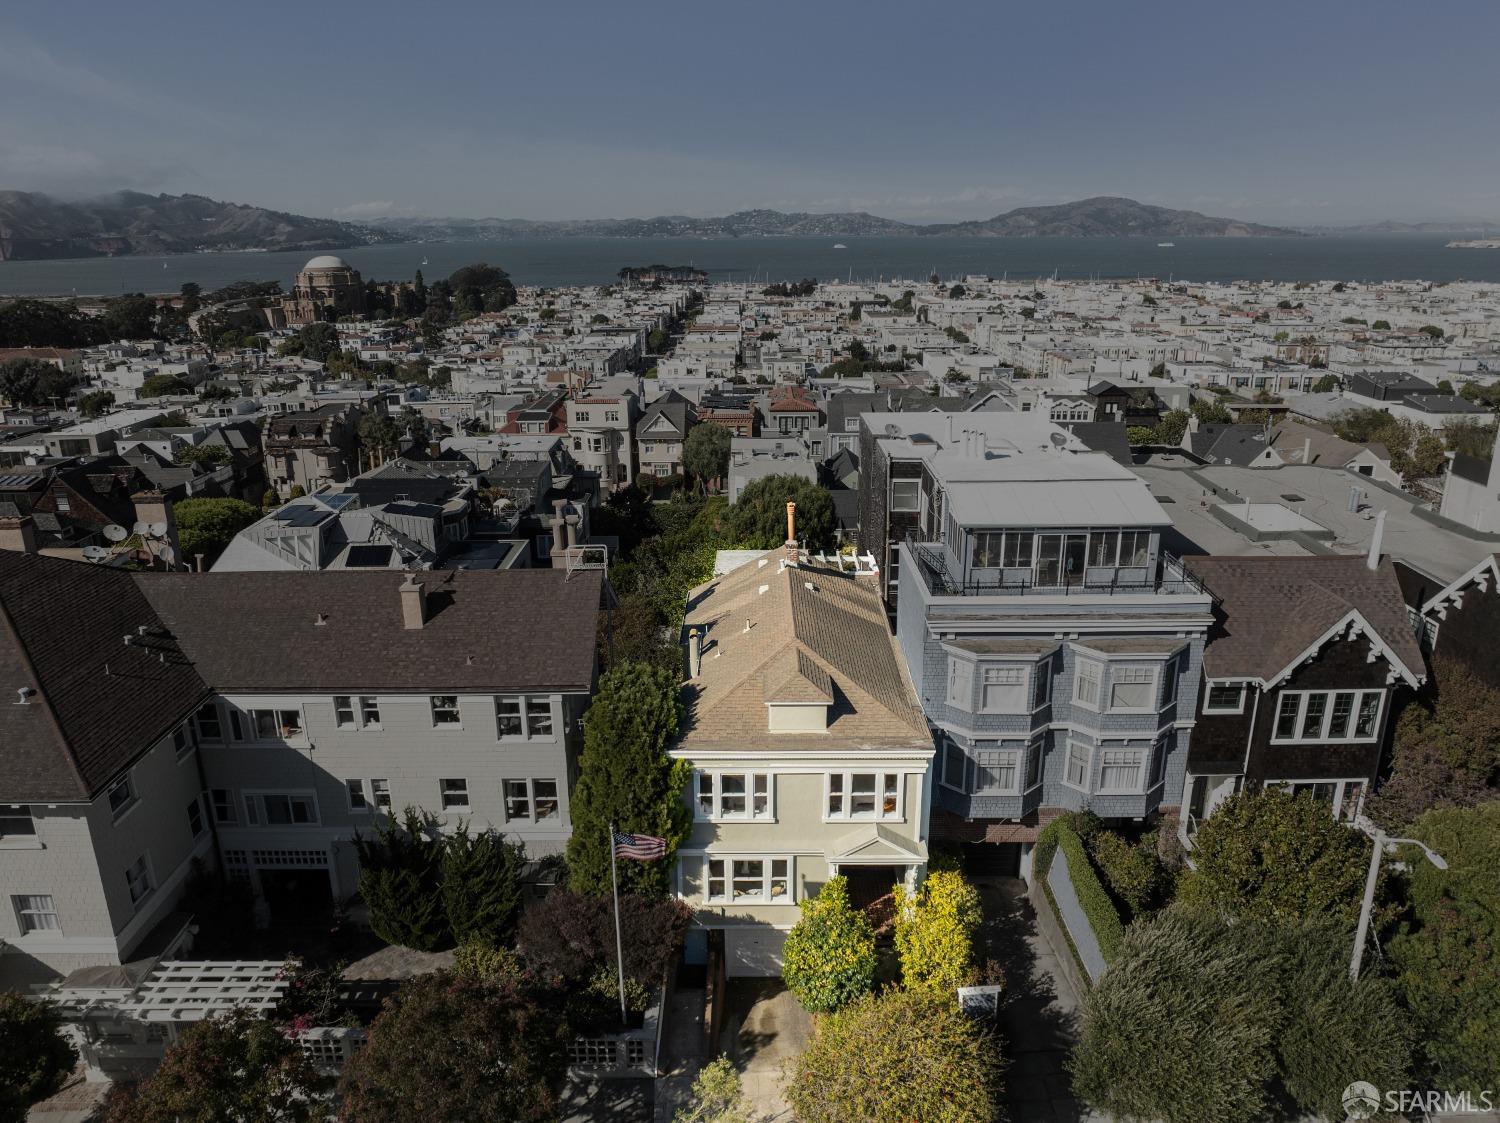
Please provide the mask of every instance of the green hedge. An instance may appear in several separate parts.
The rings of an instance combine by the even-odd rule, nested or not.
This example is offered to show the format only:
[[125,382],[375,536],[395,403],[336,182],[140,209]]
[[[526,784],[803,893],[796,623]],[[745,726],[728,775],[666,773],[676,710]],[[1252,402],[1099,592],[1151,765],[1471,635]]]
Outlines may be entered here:
[[1042,880],[1043,886],[1057,848],[1061,847],[1067,858],[1071,882],[1082,909],[1092,928],[1106,964],[1112,963],[1118,954],[1124,935],[1125,926],[1108,892],[1100,880],[1072,816],[1068,815],[1052,821],[1040,832],[1033,856],[1034,875]]

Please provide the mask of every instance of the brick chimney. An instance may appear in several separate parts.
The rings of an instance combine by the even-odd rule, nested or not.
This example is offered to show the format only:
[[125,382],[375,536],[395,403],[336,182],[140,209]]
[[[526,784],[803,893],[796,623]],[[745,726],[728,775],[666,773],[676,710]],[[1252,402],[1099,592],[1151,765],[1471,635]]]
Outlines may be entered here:
[[39,549],[35,523],[30,514],[17,517],[0,517],[0,549],[33,554]]
[[427,605],[424,585],[416,579],[415,574],[408,573],[405,582],[400,588],[402,615],[404,628],[410,630],[419,630],[424,627],[427,616]]
[[788,500],[787,506],[787,539],[785,543],[785,554],[787,563],[794,565],[798,563],[798,549],[795,537],[795,513],[796,503]]

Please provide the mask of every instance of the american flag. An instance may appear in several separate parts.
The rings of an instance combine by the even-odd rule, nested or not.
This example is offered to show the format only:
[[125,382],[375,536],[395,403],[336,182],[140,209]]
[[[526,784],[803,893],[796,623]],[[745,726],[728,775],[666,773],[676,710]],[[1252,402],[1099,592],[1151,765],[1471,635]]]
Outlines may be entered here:
[[666,840],[659,837],[618,832],[613,833],[614,851],[618,858],[646,861],[664,858],[666,850]]

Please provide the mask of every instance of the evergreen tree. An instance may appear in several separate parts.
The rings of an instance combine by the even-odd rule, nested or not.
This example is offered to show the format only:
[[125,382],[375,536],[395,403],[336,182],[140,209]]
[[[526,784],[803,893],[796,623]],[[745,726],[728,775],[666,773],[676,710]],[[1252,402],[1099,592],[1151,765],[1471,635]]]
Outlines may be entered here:
[[657,667],[627,662],[604,675],[584,719],[585,745],[571,806],[573,825],[567,851],[569,887],[580,893],[608,893],[611,888],[611,824],[619,831],[663,837],[668,841],[665,859],[648,862],[619,862],[620,891],[656,898],[666,895],[675,852],[691,829],[691,813],[683,798],[692,771],[688,761],[672,761],[664,752],[679,728],[678,676]]
[[730,539],[746,548],[771,549],[786,541],[786,505],[789,500],[796,503],[795,524],[798,539],[806,542],[808,549],[815,551],[828,548],[833,541],[834,515],[832,497],[827,489],[802,477],[790,475],[772,475],[754,481],[743,490],[739,498],[726,512],[725,529]]
[[373,840],[356,835],[354,840],[360,862],[359,892],[369,909],[371,928],[388,943],[420,950],[434,950],[448,941],[449,933],[441,889],[443,842],[428,835],[425,822],[416,808],[406,808],[403,827],[391,822],[379,827]]
[[494,947],[505,945],[513,932],[520,904],[519,874],[524,861],[524,846],[506,842],[501,834],[493,830],[471,835],[467,823],[461,823],[455,833],[446,839],[442,859],[442,895],[445,914],[454,939],[460,944],[479,943]]
[[0,1123],[24,1123],[31,1105],[56,1093],[73,1070],[76,1059],[74,1049],[61,1032],[61,1021],[54,1006],[11,992],[0,992]]

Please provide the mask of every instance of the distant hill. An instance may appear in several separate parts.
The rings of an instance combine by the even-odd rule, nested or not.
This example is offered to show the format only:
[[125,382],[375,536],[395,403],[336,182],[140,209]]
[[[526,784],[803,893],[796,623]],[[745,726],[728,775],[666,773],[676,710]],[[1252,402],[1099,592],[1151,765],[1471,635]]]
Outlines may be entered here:
[[1336,234],[1363,233],[1435,233],[1444,234],[1500,232],[1500,222],[1479,220],[1446,220],[1411,222],[1386,220],[1378,222],[1335,226],[1317,226],[1305,228],[1310,232]]
[[404,240],[381,228],[278,212],[252,206],[221,202],[195,195],[153,195],[125,192],[87,201],[62,201],[40,193],[0,191],[0,261],[236,250],[320,250]]
[[1198,212],[1165,208],[1117,197],[1096,197],[1063,204],[1019,208],[986,220],[926,226],[917,232],[928,235],[981,237],[1100,236],[1132,236],[1155,237],[1200,236],[1248,237],[1253,236],[1299,236],[1301,231],[1203,215]]
[[738,212],[722,217],[661,216],[642,219],[594,219],[539,221],[495,218],[472,219],[415,218],[382,220],[383,225],[414,239],[433,240],[575,237],[688,237],[841,236],[908,234],[921,232],[919,227],[861,212],[819,214],[781,212],[761,209]]

